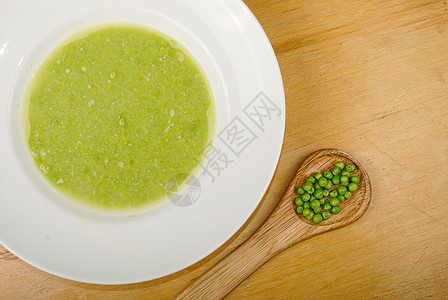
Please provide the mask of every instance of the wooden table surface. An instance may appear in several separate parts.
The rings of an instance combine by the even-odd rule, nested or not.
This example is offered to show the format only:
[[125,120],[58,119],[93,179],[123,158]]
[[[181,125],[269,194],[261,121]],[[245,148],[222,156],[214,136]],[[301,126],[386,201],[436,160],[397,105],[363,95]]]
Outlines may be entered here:
[[268,192],[251,218],[233,238],[207,258],[180,272],[160,279],[134,285],[106,286],[83,284],[55,277],[30,266],[0,247],[0,299],[171,299],[253,233],[273,209],[299,163],[314,150],[330,147],[345,150],[357,158],[370,174],[373,191],[372,203],[366,214],[352,225],[305,241],[288,249],[265,264],[230,294],[228,299],[316,299],[329,298],[360,299],[397,298],[401,299],[448,298],[448,2],[440,0],[245,0],[247,4],[261,23],[270,39],[279,61],[285,85],[287,114],[285,140],[278,168]]

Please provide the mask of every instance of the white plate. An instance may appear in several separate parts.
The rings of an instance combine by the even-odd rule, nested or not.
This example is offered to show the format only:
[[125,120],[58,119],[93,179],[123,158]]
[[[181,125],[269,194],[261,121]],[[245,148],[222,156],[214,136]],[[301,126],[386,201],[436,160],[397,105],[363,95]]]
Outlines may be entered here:
[[[275,171],[281,150],[285,124],[285,103],[281,74],[272,48],[263,30],[244,3],[238,0],[89,0],[63,1],[59,0],[25,1],[6,0],[1,2],[0,17],[0,240],[5,247],[30,264],[55,275],[78,281],[103,284],[121,284],[145,281],[168,275],[191,265],[205,257],[219,247],[237,231],[254,211],[265,192]],[[19,127],[20,106],[24,90],[38,64],[53,47],[68,35],[90,25],[122,21],[143,24],[171,35],[194,55],[205,71],[211,83],[217,110],[217,134],[213,144],[219,155],[208,155],[209,165],[197,176],[200,187],[186,188],[183,192],[201,192],[189,194],[197,202],[183,202],[177,206],[170,200],[158,208],[134,217],[110,218],[87,212],[71,204],[52,189],[38,172],[26,150]]]

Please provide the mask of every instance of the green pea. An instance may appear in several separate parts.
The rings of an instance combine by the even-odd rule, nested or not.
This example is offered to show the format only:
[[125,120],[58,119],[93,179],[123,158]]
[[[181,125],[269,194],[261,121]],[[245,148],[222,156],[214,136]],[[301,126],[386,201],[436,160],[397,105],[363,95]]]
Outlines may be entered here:
[[358,184],[360,182],[360,178],[357,176],[351,176],[350,179],[351,182],[354,183]]
[[340,177],[338,174],[337,176],[333,176],[332,181],[333,184],[336,185],[340,184]]
[[303,205],[303,201],[302,201],[301,197],[297,197],[294,202],[296,206],[299,206]]
[[307,192],[308,192],[313,188],[313,184],[312,183],[307,181],[303,186],[303,189]]
[[309,182],[311,182],[313,185],[316,181],[316,179],[312,176],[308,176],[310,177],[307,177],[306,181]]
[[314,209],[314,213],[317,214],[319,214],[322,210],[323,209],[319,206],[318,208]]
[[346,165],[346,170],[350,172],[356,171],[355,170],[356,168],[354,164],[350,163]]
[[338,190],[339,195],[343,195],[347,192],[347,188],[346,187],[341,185],[342,186],[339,186],[337,190]]
[[347,199],[348,199],[352,197],[352,193],[349,191],[348,191],[344,194],[344,198]]
[[306,194],[303,194],[301,198],[302,198],[302,201],[306,202],[310,200],[311,199],[311,195],[308,193],[304,193]]
[[317,190],[318,189],[322,189],[322,186],[321,188],[319,184],[317,181],[314,185],[314,189]]
[[306,192],[305,191],[302,186],[298,186],[296,189],[297,194],[302,195]]
[[332,171],[328,171],[328,170],[324,172],[323,175],[324,177],[328,179],[332,179],[333,175],[331,172]]
[[320,202],[317,200],[312,200],[314,201],[310,201],[310,206],[312,210],[313,208],[313,210],[319,207],[320,207]]
[[334,176],[338,175],[341,171],[341,169],[337,167],[334,167],[331,173],[334,175],[332,176]]
[[316,173],[315,172],[313,176],[316,180],[320,180],[318,179],[322,178],[322,174],[318,172],[317,172]]
[[340,180],[341,184],[344,184],[349,182],[349,178],[348,176],[344,176],[344,175],[340,177]]
[[354,176],[350,177],[350,182],[352,182],[358,184],[359,182],[359,177],[357,176]]
[[329,193],[330,197],[332,197],[333,198],[338,196],[338,191],[337,190],[333,190]]
[[330,191],[326,189],[324,190],[323,191],[323,195],[324,197],[328,197],[330,192],[328,192]]
[[323,192],[320,188],[319,190],[316,190],[313,195],[315,195],[313,196],[317,199],[322,199],[324,197]]
[[344,162],[340,161],[339,161],[335,163],[335,166],[341,169],[341,171],[344,167],[345,166]]
[[340,204],[340,200],[337,198],[331,198],[330,202],[329,202],[331,206],[339,206]]
[[314,197],[314,193],[313,195],[311,195],[310,201],[315,200],[317,199]]
[[351,192],[355,192],[358,188],[358,185],[355,183],[350,183],[348,186],[348,190]]
[[[305,218],[310,219],[313,217],[313,212],[308,208],[304,208],[302,214]],[[309,217],[310,216],[312,217]]]
[[330,212],[326,211],[324,211],[323,213],[322,211],[322,216],[324,220],[328,220],[329,219],[331,215]]
[[350,177],[351,175],[351,173],[346,170],[344,170],[341,172],[341,176],[345,176]]
[[313,218],[314,223],[318,224],[322,222],[323,220],[323,219],[322,215],[318,214],[316,214]]
[[333,184],[332,181],[328,180],[327,185],[325,187],[326,190],[331,190],[333,188]]
[[319,200],[320,204],[320,205],[324,205],[326,203],[325,198],[323,198]]
[[313,194],[315,190],[313,186],[308,192],[308,193]]
[[321,187],[325,187],[327,185],[328,181],[326,178],[323,178],[319,179],[319,184]]
[[334,207],[332,207],[331,212],[334,214],[338,214],[340,211],[340,207],[336,206]]
[[306,216],[305,217],[306,219],[311,220],[312,219],[314,215],[313,211],[310,210],[310,213]]
[[338,199],[340,200],[341,204],[345,199],[344,195],[338,195]]
[[346,187],[347,188],[349,184],[348,182],[344,182],[346,183],[341,183],[341,185]]
[[306,202],[302,205],[304,209],[310,209],[310,203],[308,202]]
[[296,209],[296,211],[298,214],[302,214],[304,209],[302,206],[298,206]]
[[322,208],[325,210],[330,210],[332,207],[330,203],[328,202],[326,202],[323,206]]

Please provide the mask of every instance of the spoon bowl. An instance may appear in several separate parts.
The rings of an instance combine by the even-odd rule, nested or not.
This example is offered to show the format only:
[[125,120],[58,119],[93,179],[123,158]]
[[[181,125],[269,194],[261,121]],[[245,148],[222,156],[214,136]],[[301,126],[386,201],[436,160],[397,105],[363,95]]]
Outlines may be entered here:
[[[285,249],[297,243],[316,235],[349,225],[358,219],[366,212],[371,200],[371,186],[369,177],[366,171],[356,159],[347,153],[337,149],[324,149],[313,153],[304,160],[295,173],[277,206],[272,213],[254,234],[242,244],[199,278],[176,298],[179,299],[221,299],[226,296],[252,273],[268,260]],[[340,213],[332,216],[319,224],[305,218],[297,213],[295,209],[294,201],[297,196],[296,187],[303,184],[307,178],[315,173],[331,169],[337,161],[342,161],[346,164],[353,163],[356,167],[354,174],[360,178],[357,191],[353,192],[352,198],[346,200],[340,205],[341,209]]]
[[[358,185],[358,190],[353,193],[352,197],[340,204],[341,212],[331,216],[331,218],[316,225],[312,220],[307,219],[301,215],[296,214],[299,219],[304,222],[311,225],[324,226],[339,224],[340,227],[350,224],[362,216],[370,203],[370,181],[367,173],[358,161],[350,155],[340,150],[330,149],[325,149],[315,152],[307,157],[298,169],[282,199],[287,202],[287,198],[292,198],[291,205],[294,211],[295,207],[293,201],[296,197],[295,188],[305,183],[307,177],[311,176],[317,171],[331,170],[336,162],[341,161],[345,164],[351,163],[355,165],[357,169],[351,174],[357,176],[361,179]],[[335,185],[333,189],[338,187],[340,185]]]

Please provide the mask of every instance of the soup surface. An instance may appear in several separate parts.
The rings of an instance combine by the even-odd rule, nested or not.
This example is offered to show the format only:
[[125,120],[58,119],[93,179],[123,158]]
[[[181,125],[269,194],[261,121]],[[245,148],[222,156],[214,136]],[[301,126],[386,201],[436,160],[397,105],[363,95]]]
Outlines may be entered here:
[[165,198],[167,188],[176,178],[177,184],[185,179],[185,175],[194,171],[208,141],[213,134],[210,123],[213,119],[212,100],[206,79],[193,58],[174,41],[148,29],[127,25],[118,25],[94,31],[70,42],[57,49],[46,58],[35,73],[25,101],[27,105],[23,117],[26,140],[36,165],[47,180],[72,201],[92,209],[110,212],[119,212],[139,210],[154,204]]

